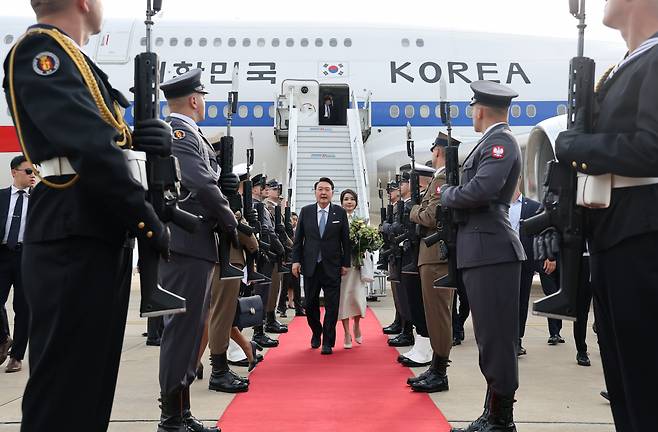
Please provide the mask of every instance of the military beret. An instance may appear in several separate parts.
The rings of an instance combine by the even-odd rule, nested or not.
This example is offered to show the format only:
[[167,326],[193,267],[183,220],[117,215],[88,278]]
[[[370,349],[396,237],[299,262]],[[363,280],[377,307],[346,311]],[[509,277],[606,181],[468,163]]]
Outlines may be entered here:
[[189,71],[177,77],[171,79],[161,84],[160,87],[167,99],[170,99],[185,96],[195,93],[207,94],[203,85],[201,82],[201,78],[202,70],[198,68]]
[[474,95],[470,103],[471,106],[477,103],[487,106],[506,108],[510,106],[512,99],[519,96],[518,93],[509,87],[495,82],[481,80],[470,83],[470,87],[474,93]]
[[[439,132],[439,133],[435,140],[432,144],[429,151],[433,151],[436,146],[448,147],[448,135],[442,132]],[[458,145],[462,142],[452,137],[451,138],[452,145]]]

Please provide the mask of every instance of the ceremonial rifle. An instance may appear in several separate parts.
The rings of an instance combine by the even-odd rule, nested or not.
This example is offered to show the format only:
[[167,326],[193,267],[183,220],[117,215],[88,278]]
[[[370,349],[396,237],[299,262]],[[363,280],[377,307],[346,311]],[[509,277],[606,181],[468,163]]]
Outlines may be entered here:
[[[251,148],[247,149],[246,156],[247,178],[243,184],[243,209],[246,215],[253,209],[252,184],[250,176],[250,168],[253,164],[254,156],[253,144]],[[247,283],[263,281],[268,281],[271,279],[255,270],[255,265],[256,261],[255,257],[258,252],[253,253],[247,253],[246,261],[247,271]],[[255,234],[259,237],[260,227],[260,220],[248,221]],[[259,242],[259,251],[262,246]],[[249,137],[253,140],[253,134]]]
[[[180,192],[180,170],[177,158],[170,154],[166,156],[147,154],[146,159],[146,169],[148,181],[147,200],[153,207],[159,219],[164,223],[171,222],[192,233],[199,226],[199,217],[180,209],[178,203]],[[134,118],[136,126],[141,121],[159,118],[159,100],[158,55],[151,50],[151,34],[153,22],[152,18],[161,10],[162,0],[147,0],[146,21],[146,51],[135,56],[134,96]],[[186,308],[185,299],[162,288],[159,284],[159,254],[149,246],[145,239],[138,239],[140,286],[141,294],[140,317],[152,317],[185,312]]]
[[[576,204],[577,188],[577,169],[566,161],[549,161],[544,185],[545,193],[542,202],[543,212],[519,223],[521,235],[538,235],[534,241],[535,258],[541,260],[548,258],[559,259],[560,272],[558,292],[534,302],[533,307],[533,314],[559,319],[575,320],[577,315],[577,300],[584,247],[584,210]],[[567,122],[567,129],[573,128],[576,122],[576,114],[584,117],[585,133],[591,133],[593,128],[594,84],[595,62],[584,55],[585,0],[570,0],[570,13],[579,20],[578,55],[570,61]]]
[[406,228],[406,233],[395,241],[404,242],[404,251],[411,254],[412,261],[401,268],[401,272],[407,274],[418,274],[418,257],[419,237],[418,226],[410,218],[410,211],[413,206],[420,204],[420,193],[419,176],[415,166],[415,149],[414,142],[412,138],[411,125],[407,122],[407,153],[411,160],[411,167],[409,184],[411,192],[410,206],[405,206],[404,217],[403,221]]
[[[280,273],[290,273],[290,268],[288,265],[288,257],[290,249],[286,244],[287,233],[286,232],[285,226],[282,222],[282,213],[280,203],[276,203],[274,207],[274,217],[275,231],[284,249],[284,253],[277,255],[278,271]],[[279,197],[281,196],[283,184],[279,184],[278,189]]]

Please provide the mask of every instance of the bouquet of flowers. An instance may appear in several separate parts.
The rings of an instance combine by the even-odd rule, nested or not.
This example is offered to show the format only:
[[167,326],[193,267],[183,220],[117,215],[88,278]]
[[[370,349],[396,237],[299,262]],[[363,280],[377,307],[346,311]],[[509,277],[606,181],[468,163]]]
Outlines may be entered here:
[[383,242],[382,238],[377,228],[368,225],[364,219],[354,218],[350,224],[349,231],[349,236],[352,247],[353,264],[357,267],[363,266],[364,254],[366,251],[373,252],[377,250],[382,246]]

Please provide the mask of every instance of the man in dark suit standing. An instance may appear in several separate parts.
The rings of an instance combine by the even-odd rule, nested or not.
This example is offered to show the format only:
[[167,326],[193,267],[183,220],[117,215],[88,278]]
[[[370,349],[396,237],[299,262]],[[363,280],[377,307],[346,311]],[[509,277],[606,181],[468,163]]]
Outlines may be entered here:
[[[330,178],[322,177],[314,184],[316,203],[303,207],[300,213],[292,253],[293,263],[292,272],[295,277],[299,277],[300,273],[304,275],[305,303],[308,324],[312,331],[311,347],[316,350],[322,342],[321,354],[331,354],[335,341],[335,330],[338,316],[341,276],[345,274],[350,264],[349,224],[345,210],[338,206],[330,203],[333,196],[334,185]],[[321,288],[324,293],[325,313],[324,324],[320,320],[319,295]]]
[[319,117],[319,125],[335,125],[337,122],[337,116],[338,112],[335,108],[333,101],[333,97],[330,95],[326,95],[323,100],[323,104],[320,110]]
[[[21,253],[28,203],[29,191],[36,181],[34,172],[24,156],[20,155],[13,158],[10,163],[11,172],[13,179],[13,183],[10,187],[0,190],[0,238],[3,242],[0,246],[0,304],[3,308],[0,312],[0,319],[2,323],[0,330],[0,365],[5,361],[10,345],[11,349],[10,359],[6,368],[7,373],[20,371],[28,340],[29,310],[24,296],[20,269],[21,265]],[[14,334],[13,345],[10,336],[8,321],[4,305],[8,298],[9,292],[12,286],[14,287],[13,308],[15,314],[14,323]]]

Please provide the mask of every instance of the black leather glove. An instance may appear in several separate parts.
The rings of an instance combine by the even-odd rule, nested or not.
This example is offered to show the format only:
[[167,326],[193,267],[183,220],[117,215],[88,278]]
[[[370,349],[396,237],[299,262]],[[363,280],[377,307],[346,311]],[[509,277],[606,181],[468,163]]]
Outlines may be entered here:
[[244,210],[244,216],[245,220],[249,223],[250,226],[255,226],[258,222],[258,213],[256,209],[253,208],[248,210]]
[[171,155],[172,147],[172,129],[167,123],[159,119],[148,119],[136,123],[132,136],[134,150],[142,151],[150,155],[167,156]]
[[569,154],[569,150],[576,140],[580,135],[586,133],[585,114],[584,109],[580,108],[577,113],[574,124],[572,128],[562,132],[558,136],[556,140],[556,156],[558,160],[565,163],[569,163],[572,158]]
[[162,229],[160,229],[158,235],[155,235],[148,240],[151,247],[158,252],[163,259],[168,262],[170,259],[170,248],[169,250],[171,236],[169,228],[167,226],[163,225]]
[[560,248],[559,233],[552,227],[543,231],[533,239],[533,251],[535,260],[539,260],[543,261],[547,259],[551,260],[555,260]]
[[226,195],[232,195],[236,193],[238,189],[239,183],[239,177],[234,173],[227,173],[225,174],[221,174],[218,183],[222,192]]

